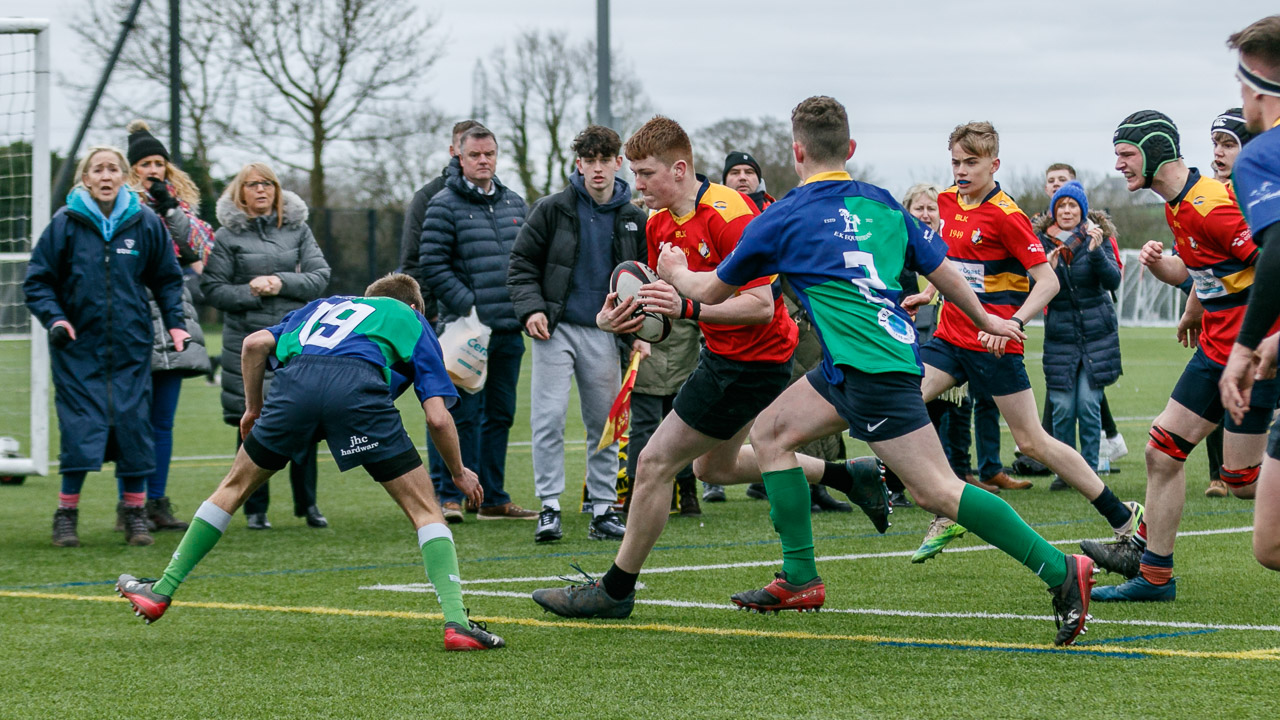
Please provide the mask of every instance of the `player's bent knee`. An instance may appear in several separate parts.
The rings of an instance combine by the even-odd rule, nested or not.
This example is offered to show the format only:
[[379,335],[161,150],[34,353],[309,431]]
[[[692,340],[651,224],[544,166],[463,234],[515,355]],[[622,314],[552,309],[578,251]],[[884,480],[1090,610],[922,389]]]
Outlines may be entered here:
[[285,467],[289,463],[290,458],[267,448],[250,432],[244,441],[242,446],[250,460],[260,468],[273,472],[277,472]]
[[1243,469],[1230,469],[1224,466],[1220,470],[1220,476],[1222,480],[1236,497],[1250,499],[1255,496],[1257,482],[1260,474],[1261,466],[1256,465]]
[[1280,544],[1273,542],[1268,542],[1260,536],[1255,535],[1254,544],[1254,555],[1258,562],[1266,568],[1275,571],[1280,571]]
[[1164,455],[1180,463],[1184,463],[1190,451],[1195,448],[1195,443],[1167,430],[1158,424],[1154,424],[1149,431],[1148,456],[1153,452]]
[[365,469],[376,482],[383,483],[394,480],[415,470],[423,465],[421,458],[416,448],[411,448],[392,457],[363,464]]

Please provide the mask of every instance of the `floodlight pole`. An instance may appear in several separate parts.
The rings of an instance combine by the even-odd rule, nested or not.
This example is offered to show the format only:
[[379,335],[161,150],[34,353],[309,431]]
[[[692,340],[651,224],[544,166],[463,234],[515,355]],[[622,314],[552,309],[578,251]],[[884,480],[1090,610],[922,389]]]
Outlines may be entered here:
[[181,113],[180,96],[181,82],[180,59],[180,0],[169,0],[169,40],[170,142],[169,147],[171,164],[182,168],[181,139]]
[[611,111],[610,23],[609,14],[609,0],[597,0],[597,96],[596,123],[606,127],[613,127],[614,122]]

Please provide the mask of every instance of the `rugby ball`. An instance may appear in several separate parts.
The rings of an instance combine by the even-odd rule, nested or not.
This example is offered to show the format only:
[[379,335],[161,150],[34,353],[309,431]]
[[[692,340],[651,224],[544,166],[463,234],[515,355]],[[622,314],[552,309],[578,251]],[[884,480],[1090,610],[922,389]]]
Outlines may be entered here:
[[[658,276],[649,267],[642,263],[634,261],[624,261],[616,266],[610,278],[610,291],[617,293],[619,303],[624,303],[635,295],[643,285],[658,281]],[[660,342],[669,335],[672,325],[671,320],[664,315],[637,309],[636,316],[644,315],[643,326],[634,334],[640,339],[652,343]]]

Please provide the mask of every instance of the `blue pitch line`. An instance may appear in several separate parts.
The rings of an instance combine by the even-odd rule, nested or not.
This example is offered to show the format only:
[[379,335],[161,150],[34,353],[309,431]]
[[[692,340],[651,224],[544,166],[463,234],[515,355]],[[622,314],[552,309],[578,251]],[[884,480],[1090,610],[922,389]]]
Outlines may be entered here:
[[1105,645],[1113,643],[1130,642],[1170,638],[1184,636],[1199,635],[1217,632],[1219,631],[1215,628],[1188,631],[1168,633],[1159,633],[1136,636],[1131,636],[1116,638],[1077,642],[1076,645]]
[[1128,659],[1146,659],[1144,654],[1124,651],[1108,652],[1100,652],[1073,650],[1069,648],[1011,648],[974,646],[943,643],[913,642],[883,641],[878,645],[892,647],[942,649],[961,651],[975,651],[1017,653],[1087,655],[1093,657],[1098,657]]
[[[360,571],[417,566],[421,563],[391,563],[376,565],[299,569],[281,569],[191,576],[191,579],[206,579]],[[566,552],[492,556],[470,559],[458,558],[463,563],[477,563],[616,555],[616,549],[608,548],[596,551]],[[764,539],[760,540],[700,544],[660,545],[654,547],[653,552],[699,549],[698,550],[764,546],[781,544],[778,539]],[[113,585],[115,580],[77,581],[10,586],[0,586],[4,590],[25,590]],[[872,532],[858,534],[817,536],[814,541],[823,541],[916,535],[920,531],[902,530],[881,534]],[[1093,516],[1079,519],[1030,524],[1034,528],[1056,527],[1097,522]],[[1184,514],[1184,516],[1199,516],[1253,513],[1252,507],[1234,510],[1206,511]]]

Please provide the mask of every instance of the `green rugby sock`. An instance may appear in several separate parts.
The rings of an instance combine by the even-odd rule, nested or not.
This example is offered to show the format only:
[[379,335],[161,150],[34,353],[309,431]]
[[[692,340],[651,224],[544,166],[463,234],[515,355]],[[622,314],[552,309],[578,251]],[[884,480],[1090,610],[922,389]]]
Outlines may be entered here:
[[230,521],[231,515],[209,501],[205,501],[197,511],[193,520],[181,541],[162,577],[153,587],[154,592],[171,597],[193,568],[200,562],[222,537]]
[[443,523],[432,523],[418,529],[417,533],[426,573],[433,586],[446,621],[457,623],[464,627],[468,627],[468,619],[462,598],[459,567],[451,531]]
[[789,583],[804,584],[817,577],[811,521],[811,499],[809,486],[802,468],[796,468],[762,473],[762,477],[770,502],[770,518],[781,540],[783,560],[782,569]]
[[994,495],[974,486],[966,484],[960,500],[956,521],[964,527],[1020,562],[1037,574],[1049,587],[1056,587],[1066,579],[1066,556],[1037,533],[1004,501]]

